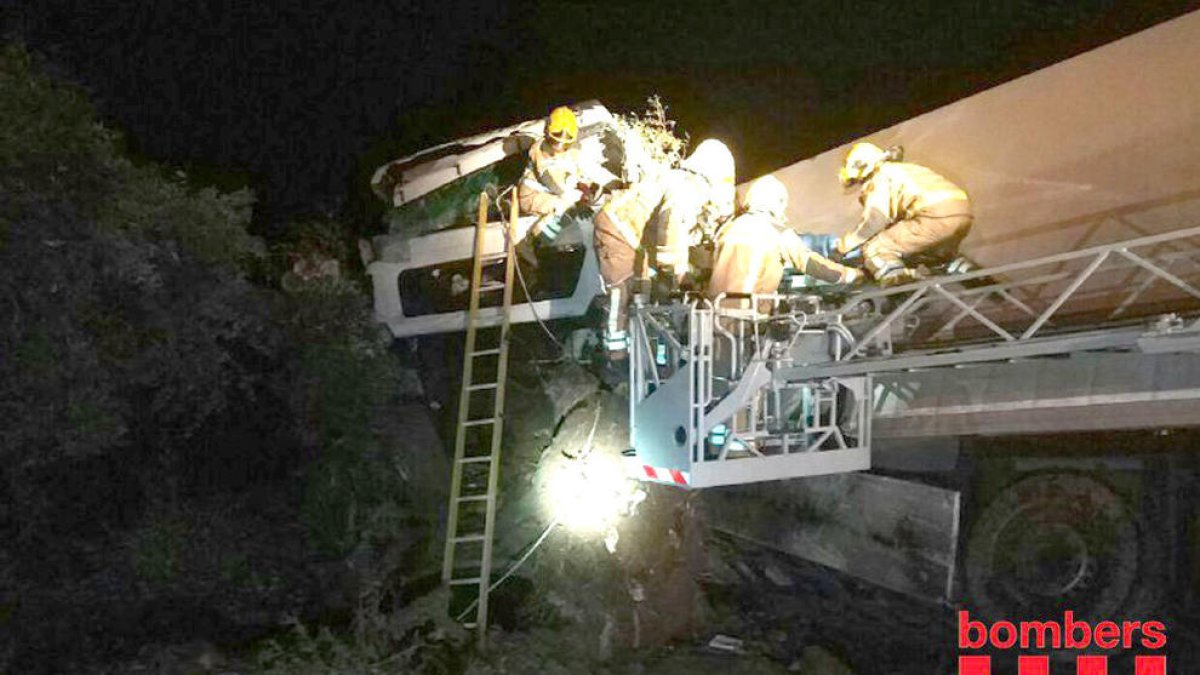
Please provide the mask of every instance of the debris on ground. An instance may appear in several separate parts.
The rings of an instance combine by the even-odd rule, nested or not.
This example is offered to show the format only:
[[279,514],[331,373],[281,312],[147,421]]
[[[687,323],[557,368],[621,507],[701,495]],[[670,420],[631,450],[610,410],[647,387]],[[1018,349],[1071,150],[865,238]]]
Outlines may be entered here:
[[743,640],[722,634],[717,634],[707,644],[708,648],[714,651],[733,654],[737,654],[743,652]]

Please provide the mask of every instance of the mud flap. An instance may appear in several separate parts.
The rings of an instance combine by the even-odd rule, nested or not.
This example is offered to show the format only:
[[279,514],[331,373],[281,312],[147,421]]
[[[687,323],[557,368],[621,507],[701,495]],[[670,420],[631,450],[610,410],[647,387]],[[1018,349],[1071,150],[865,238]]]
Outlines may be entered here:
[[740,486],[701,490],[700,505],[707,525],[712,529],[842,571],[847,574],[908,595],[937,602],[948,602],[953,593],[960,507],[960,492],[861,472]]

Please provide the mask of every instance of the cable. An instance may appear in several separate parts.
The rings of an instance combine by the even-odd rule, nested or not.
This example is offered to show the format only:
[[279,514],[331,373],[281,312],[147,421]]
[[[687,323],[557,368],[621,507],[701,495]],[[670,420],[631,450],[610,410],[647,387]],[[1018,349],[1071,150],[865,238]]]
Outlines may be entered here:
[[[513,255],[513,259],[514,267],[520,284],[524,292],[530,308],[531,313],[536,321],[545,333],[557,346],[560,352],[559,360],[564,359],[567,355],[567,351],[565,346],[549,329],[537,312],[535,303],[531,295],[527,285],[520,265],[517,256]],[[506,232],[506,237],[509,236]]]
[[[555,526],[559,524],[558,518],[554,518],[549,524],[538,538],[516,562],[514,562],[501,578],[489,586],[488,591],[489,594],[512,575],[532,554],[543,543]],[[478,599],[474,599],[456,618],[457,621],[463,621],[468,614],[478,605]]]
[[[518,569],[546,539],[551,531],[560,522],[556,516],[550,523],[539,537],[516,562],[514,562],[501,578],[489,586],[488,590],[489,594]],[[590,455],[598,422],[600,418],[601,408],[597,407],[596,414],[583,451],[576,457],[570,458],[576,460],[584,460]],[[461,621],[478,605],[478,598],[458,615],[456,620]]]
[[587,459],[593,448],[594,437],[603,407],[597,406],[596,413],[589,434],[581,452],[573,455],[568,453],[564,450],[562,454],[570,459],[579,461]]
[[[554,362],[563,360],[568,356],[566,347],[550,330],[537,312],[535,303],[530,292],[522,271],[518,256],[514,255],[512,259],[518,280],[523,290],[532,315],[538,324],[549,338],[559,349],[559,357]],[[493,201],[500,213],[501,223],[505,216],[502,201],[506,196],[511,200],[516,186],[511,186],[496,194]],[[503,229],[507,247],[509,242],[515,250],[516,242],[510,242],[511,236],[512,227],[507,227]],[[509,225],[515,226],[515,222]]]

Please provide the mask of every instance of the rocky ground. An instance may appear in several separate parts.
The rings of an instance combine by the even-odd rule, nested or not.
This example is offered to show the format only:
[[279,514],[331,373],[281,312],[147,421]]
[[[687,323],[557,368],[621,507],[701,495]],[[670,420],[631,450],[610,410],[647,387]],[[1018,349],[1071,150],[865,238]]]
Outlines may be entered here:
[[[899,598],[872,598],[873,605],[859,607],[852,596],[864,590],[827,570],[707,536],[688,492],[618,480],[608,494],[620,507],[598,522],[575,524],[569,513],[580,486],[605,480],[620,472],[619,452],[627,446],[627,402],[622,391],[608,391],[590,372],[571,362],[528,363],[512,376],[496,549],[498,561],[514,561],[555,522],[543,543],[493,596],[491,650],[470,660],[468,673],[832,673],[909,672],[872,666],[914,656],[911,645],[920,644],[924,622],[946,619],[935,611],[917,617]],[[204,561],[185,553],[187,574],[159,616],[144,611],[136,619],[126,660],[90,672],[253,673],[256,660],[246,638],[286,635],[290,618],[348,615],[372,567],[385,567],[380,559],[401,552],[361,551],[344,560],[285,565],[299,554],[282,545],[295,537],[262,522],[254,545],[264,549],[255,562],[273,555],[282,565],[272,572],[238,566],[238,561]],[[244,575],[246,584],[262,593],[224,600],[204,596],[206,573]],[[388,579],[387,584],[413,586],[415,572]],[[903,614],[909,634],[885,627]],[[393,612],[408,611],[398,591]],[[437,471],[425,466],[426,480],[437,480]],[[197,551],[203,547],[203,536],[192,539]],[[863,644],[877,644],[864,659]],[[134,641],[154,637],[134,649]]]
[[[611,522],[590,531],[560,523],[517,574],[525,579],[508,599],[511,609],[498,617],[504,632],[496,637],[494,654],[476,664],[472,672],[693,672],[926,673],[953,663],[953,645],[941,644],[953,618],[947,608],[916,604],[908,598],[860,584],[824,568],[713,535],[705,529],[691,494],[663,486],[629,484],[606,494],[624,506]],[[620,385],[612,392],[577,364],[558,363],[517,370],[510,387],[509,428],[497,550],[501,558],[513,559],[544,532],[550,522],[571,512],[572,492],[555,488],[569,476],[582,474],[587,482],[599,482],[609,471],[620,472],[618,453],[627,447],[627,400]],[[709,646],[719,635],[732,639],[723,648]]]

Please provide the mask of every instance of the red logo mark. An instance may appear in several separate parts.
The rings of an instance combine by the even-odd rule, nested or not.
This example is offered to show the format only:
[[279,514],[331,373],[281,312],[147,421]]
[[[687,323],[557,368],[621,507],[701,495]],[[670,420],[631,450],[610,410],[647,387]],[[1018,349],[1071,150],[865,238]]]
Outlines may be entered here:
[[[1075,675],[1109,675],[1108,656],[1083,655],[1077,657]],[[1161,655],[1137,655],[1135,659],[1135,675],[1167,675],[1166,664],[1166,657]],[[991,667],[991,656],[959,656],[959,675],[993,675]],[[1018,663],[1018,675],[1051,675],[1048,656],[1020,656]]]

